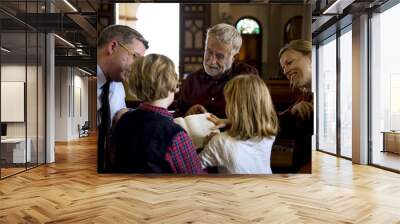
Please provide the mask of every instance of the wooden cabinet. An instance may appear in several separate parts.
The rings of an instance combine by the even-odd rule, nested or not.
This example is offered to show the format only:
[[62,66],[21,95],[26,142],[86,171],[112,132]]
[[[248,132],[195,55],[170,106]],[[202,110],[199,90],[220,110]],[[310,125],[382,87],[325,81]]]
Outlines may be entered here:
[[383,134],[383,152],[391,152],[395,153],[400,154],[400,131],[392,131],[388,132],[382,132]]

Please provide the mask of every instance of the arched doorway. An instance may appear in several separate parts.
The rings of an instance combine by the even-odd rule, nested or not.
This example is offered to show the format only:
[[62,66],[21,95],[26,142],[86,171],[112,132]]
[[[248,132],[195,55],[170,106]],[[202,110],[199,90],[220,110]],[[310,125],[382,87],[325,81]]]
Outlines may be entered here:
[[302,16],[296,16],[292,18],[286,23],[284,30],[284,42],[285,44],[288,43],[293,40],[302,39],[302,23],[303,19]]

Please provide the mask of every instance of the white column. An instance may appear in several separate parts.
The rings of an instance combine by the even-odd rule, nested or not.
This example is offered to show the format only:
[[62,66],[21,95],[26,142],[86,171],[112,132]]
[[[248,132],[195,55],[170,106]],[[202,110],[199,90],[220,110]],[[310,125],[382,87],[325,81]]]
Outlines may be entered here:
[[352,94],[353,96],[352,107],[352,159],[354,163],[361,164],[368,164],[368,76],[368,63],[367,59],[368,53],[368,44],[367,40],[368,30],[368,19],[367,15],[361,15],[361,16],[353,20],[352,29],[353,32],[352,37],[353,54],[352,58],[353,64],[352,68],[353,72],[352,87]]
[[312,145],[312,150],[316,150],[316,126],[317,128],[316,117],[317,110],[316,97],[317,92],[316,89],[316,73],[317,75],[316,65],[317,61],[316,60],[316,52],[317,50],[314,44],[312,47],[312,83],[313,101],[313,109],[314,107],[313,114],[313,126]]
[[72,112],[70,104],[72,103],[71,92],[72,87],[71,78],[71,67],[60,66],[55,68],[55,72],[57,75],[55,78],[56,82],[55,95],[56,96],[55,101],[55,141],[67,141],[71,140],[70,135],[69,137],[71,113]]
[[54,34],[46,34],[46,46],[47,50],[46,55],[46,88],[46,147],[46,163],[51,163],[55,161],[55,148],[54,144],[55,126],[55,74],[54,70],[55,66],[55,53]]
[[[50,33],[46,35],[46,95],[46,159],[45,163],[50,163],[55,162],[55,147],[54,143],[55,129],[55,45],[54,34]],[[50,1],[46,1],[46,12],[54,12],[54,5]]]

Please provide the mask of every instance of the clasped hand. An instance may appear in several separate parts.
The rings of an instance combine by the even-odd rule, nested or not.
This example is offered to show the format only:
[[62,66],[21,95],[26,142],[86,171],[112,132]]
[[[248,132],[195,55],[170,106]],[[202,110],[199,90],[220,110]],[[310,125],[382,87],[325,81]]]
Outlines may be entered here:
[[291,113],[294,115],[298,116],[304,120],[308,120],[312,119],[313,113],[313,104],[310,102],[304,101],[300,101],[300,102],[294,105],[291,109]]

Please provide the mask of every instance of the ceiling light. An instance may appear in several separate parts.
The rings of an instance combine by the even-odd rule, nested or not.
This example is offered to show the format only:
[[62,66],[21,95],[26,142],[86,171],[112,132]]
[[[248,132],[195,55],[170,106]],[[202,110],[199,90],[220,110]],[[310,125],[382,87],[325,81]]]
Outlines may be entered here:
[[326,9],[324,11],[322,14],[339,14],[343,13],[343,9],[344,9],[354,2],[356,0],[337,0]]
[[77,48],[76,51],[78,55],[84,55],[83,50],[84,49]]
[[73,11],[78,12],[78,10],[69,2],[67,1],[69,0],[63,0]]
[[12,51],[6,48],[2,47],[0,48],[2,52],[3,51],[7,53],[10,53]]
[[93,75],[87,71],[82,69],[78,67],[78,71],[79,70],[84,73],[90,76]]
[[56,34],[53,35],[62,41],[66,44],[73,48],[75,48],[75,45],[74,45],[68,41]]

